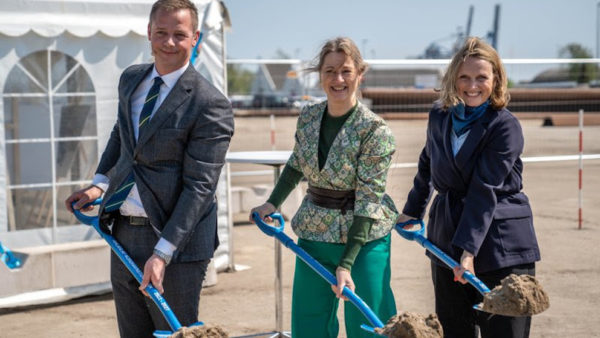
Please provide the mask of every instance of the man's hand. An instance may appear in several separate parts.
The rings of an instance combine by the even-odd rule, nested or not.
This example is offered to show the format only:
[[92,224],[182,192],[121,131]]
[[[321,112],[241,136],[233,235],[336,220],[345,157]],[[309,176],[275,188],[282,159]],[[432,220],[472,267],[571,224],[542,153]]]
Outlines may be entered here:
[[[71,212],[75,209],[79,210],[86,204],[90,203],[102,196],[103,190],[93,184],[83,189],[77,191],[70,195],[65,201],[65,205],[67,209]],[[82,210],[85,211],[89,211],[93,209],[93,206],[90,206]],[[72,208],[71,204],[76,201]]]
[[348,298],[342,294],[344,286],[345,286],[353,292],[355,291],[355,286],[353,280],[352,280],[350,271],[342,267],[338,267],[336,270],[336,278],[338,283],[337,286],[331,285],[332,290],[336,295],[336,297],[348,301]]
[[463,278],[463,274],[466,270],[470,271],[475,276],[474,267],[474,255],[464,250],[461,257],[461,261],[459,266],[458,266],[453,269],[454,275],[454,280],[459,282],[463,284],[467,284],[467,280]]
[[157,289],[160,294],[164,293],[163,285],[162,285],[164,278],[166,263],[163,259],[158,256],[154,254],[146,261],[144,266],[143,277],[141,285],[139,286],[139,290],[142,291],[145,296],[149,297],[148,293],[144,290],[150,282]]

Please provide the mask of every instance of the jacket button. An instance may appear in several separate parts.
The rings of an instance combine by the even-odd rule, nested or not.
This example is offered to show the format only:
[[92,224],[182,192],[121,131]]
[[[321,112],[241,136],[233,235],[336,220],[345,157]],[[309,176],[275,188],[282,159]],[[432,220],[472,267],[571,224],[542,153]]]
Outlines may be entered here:
[[137,160],[134,160],[133,163],[133,165],[137,165],[138,164]]

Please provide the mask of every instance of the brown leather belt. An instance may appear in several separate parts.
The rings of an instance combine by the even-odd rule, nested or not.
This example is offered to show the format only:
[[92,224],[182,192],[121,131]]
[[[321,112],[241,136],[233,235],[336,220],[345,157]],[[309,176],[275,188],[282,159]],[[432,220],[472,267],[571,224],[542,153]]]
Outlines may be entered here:
[[355,199],[355,190],[348,190],[344,191],[327,189],[309,186],[307,192],[308,199],[314,204],[320,207],[331,209],[338,209],[342,211],[342,214],[345,214],[347,210],[353,210]]
[[119,219],[128,223],[131,225],[139,225],[141,226],[146,225],[150,225],[150,221],[147,217],[133,216],[126,216],[119,214],[118,217]]

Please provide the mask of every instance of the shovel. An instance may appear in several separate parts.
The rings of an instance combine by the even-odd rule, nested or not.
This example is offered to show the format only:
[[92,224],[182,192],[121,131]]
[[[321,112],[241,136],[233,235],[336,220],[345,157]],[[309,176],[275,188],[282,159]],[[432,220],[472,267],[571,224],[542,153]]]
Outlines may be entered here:
[[10,269],[16,269],[21,268],[23,264],[22,260],[18,258],[15,254],[0,242],[0,260]]
[[[268,216],[277,220],[280,225],[276,227],[265,224],[256,212],[251,215],[260,230],[269,236],[275,237],[285,246],[289,248],[302,260],[308,265],[324,279],[332,285],[336,286],[337,282],[336,277],[301,248],[289,237],[283,232],[284,226],[284,220],[281,214],[275,213]],[[342,294],[348,298],[370,322],[372,326],[361,325],[362,329],[370,332],[375,333],[374,328],[382,328],[384,324],[362,299],[348,288],[344,287]]]
[[[473,306],[474,309],[494,314],[509,316],[529,316],[544,311],[549,306],[547,296],[534,277],[525,275],[515,277],[527,277],[535,281],[533,285],[533,294],[540,298],[526,299],[521,299],[518,301],[526,301],[526,306],[524,307],[519,304],[509,312],[501,312],[507,309],[499,311],[497,308],[493,311],[492,306],[484,307],[487,301],[493,302],[493,300],[508,301],[505,297],[506,296],[503,292],[505,281],[510,281],[513,275],[506,277],[502,282],[502,287],[497,287],[492,291],[479,279],[469,271],[465,271],[462,276],[484,296],[484,302]],[[409,220],[407,222],[396,224],[395,228],[402,237],[408,240],[414,240],[420,244],[444,263],[452,269],[460,265],[457,262],[437,247],[423,236],[425,229],[423,220]],[[420,229],[416,230],[405,230],[402,226],[411,225],[420,225]],[[538,304],[530,303],[530,301],[540,301]]]
[[[412,240],[417,242],[434,255],[449,267],[452,269],[460,265],[457,262],[423,236],[425,229],[424,222],[421,220],[410,220],[406,222],[395,225],[395,229],[402,237],[408,240]],[[467,270],[463,273],[463,277],[483,295],[490,292],[490,289],[479,279],[469,271]],[[406,230],[402,227],[409,224],[416,225],[420,225],[420,229],[416,230]]]
[[[73,209],[75,215],[78,220],[85,224],[93,226],[94,228],[109,245],[113,251],[132,274],[141,285],[143,276],[142,272],[114,237],[102,231],[99,226],[99,220],[98,216],[89,216],[85,215],[79,210]],[[167,338],[183,327],[165,300],[155,287],[150,282],[145,290],[159,309],[173,331],[157,330],[153,333],[154,337],[161,338]],[[101,204],[102,199],[98,199],[83,207]],[[196,322],[190,326],[202,326],[203,322]]]

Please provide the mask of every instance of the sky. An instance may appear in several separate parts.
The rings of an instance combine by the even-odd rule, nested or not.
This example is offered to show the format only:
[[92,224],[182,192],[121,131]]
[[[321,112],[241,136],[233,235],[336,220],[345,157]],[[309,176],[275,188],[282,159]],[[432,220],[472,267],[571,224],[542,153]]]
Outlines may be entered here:
[[470,4],[474,9],[470,35],[484,37],[492,29],[495,3],[500,5],[500,17],[497,50],[502,58],[558,58],[561,47],[571,43],[579,43],[597,57],[597,24],[600,0],[419,0],[367,0],[223,0],[230,13],[232,28],[227,34],[227,51],[229,59],[275,58],[280,50],[290,57],[305,60],[313,59],[324,41],[337,36],[347,36],[353,39],[366,59],[392,59],[415,58],[422,54],[430,43],[435,42],[448,49],[456,39],[455,34],[460,29],[465,30]]

